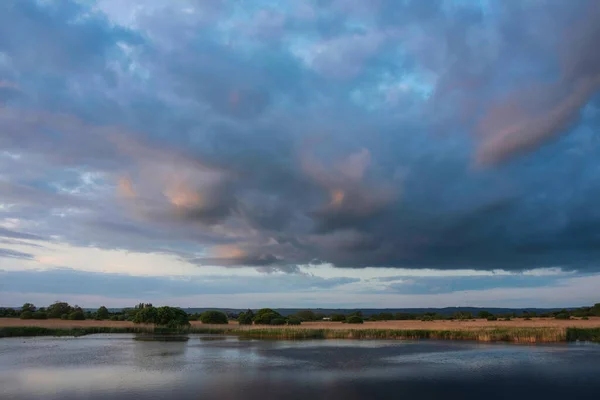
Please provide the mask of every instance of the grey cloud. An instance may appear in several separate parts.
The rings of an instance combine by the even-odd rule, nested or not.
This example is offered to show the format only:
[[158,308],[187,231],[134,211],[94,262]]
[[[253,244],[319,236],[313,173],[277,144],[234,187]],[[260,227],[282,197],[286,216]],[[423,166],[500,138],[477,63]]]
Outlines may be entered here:
[[567,280],[573,278],[573,275],[540,276],[524,275],[511,275],[464,277],[429,277],[425,278],[421,277],[394,277],[389,279],[389,284],[387,284],[387,290],[401,294],[411,294],[416,295],[450,293],[477,290],[485,290],[503,288],[526,288],[549,287],[557,287],[565,284]]
[[301,292],[307,290],[326,290],[359,280],[351,278],[332,278],[328,279],[308,276],[282,275],[271,275],[256,277],[209,276],[188,278],[170,277],[134,276],[118,274],[84,272],[67,269],[58,269],[47,271],[0,271],[0,288],[14,292],[99,295],[155,301],[163,298],[205,294],[270,293]]
[[559,21],[564,25],[559,37],[560,49],[558,55],[561,69],[556,81],[535,92],[532,96],[523,98],[520,91],[514,92],[499,104],[489,109],[483,118],[479,130],[483,139],[477,154],[477,161],[484,164],[495,164],[511,158],[516,155],[530,152],[558,134],[566,132],[568,127],[576,120],[581,109],[600,88],[600,58],[593,49],[600,38],[600,31],[597,27],[597,21],[600,16],[600,7],[597,2],[582,2],[581,13],[577,16],[570,15],[568,21]]
[[[584,78],[593,76],[598,62],[589,48],[597,35],[594,26],[586,23],[595,13],[571,2],[497,4],[493,19],[473,5],[454,6],[450,14],[441,1],[383,2],[366,5],[353,2],[325,2],[313,18],[285,14],[285,21],[271,27],[249,10],[246,21],[263,34],[251,35],[236,25],[229,32],[214,30],[205,17],[191,16],[160,6],[134,10],[114,2],[110,22],[97,11],[75,24],[65,23],[87,11],[83,4],[43,5],[30,1],[3,7],[0,47],[22,75],[16,83],[24,95],[6,99],[0,110],[0,147],[20,159],[0,158],[0,199],[11,206],[2,215],[19,221],[27,232],[76,244],[150,252],[167,250],[194,264],[252,267],[264,272],[298,272],[297,266],[317,260],[343,267],[467,268],[515,270],[559,265],[567,269],[595,269],[599,215],[595,210],[598,201],[596,155],[599,145],[580,131],[534,151],[552,135],[579,123],[575,117],[594,91]],[[37,56],[31,34],[22,28],[27,25],[53,45]],[[212,257],[213,248],[227,244],[244,250],[233,257]],[[555,83],[522,95],[512,90],[538,80]],[[206,16],[226,19],[229,11],[227,2],[219,2]],[[496,165],[484,171],[469,166],[473,154]],[[593,133],[599,121],[587,116],[581,126]],[[388,101],[388,90],[411,100],[396,104]],[[578,27],[564,22],[585,15]],[[532,156],[503,163],[519,153]],[[370,23],[357,27],[354,19],[363,18]],[[305,145],[314,137],[324,138],[314,145]],[[138,13],[132,20],[123,20],[129,12]],[[85,172],[98,174],[92,183]],[[327,52],[311,53],[321,45]]]
[[28,233],[20,232],[0,227],[0,237],[4,237],[16,239],[33,240],[44,240],[42,237],[37,235]]
[[8,249],[0,248],[0,257],[11,258],[20,259],[31,260],[35,257],[31,254],[14,250]]

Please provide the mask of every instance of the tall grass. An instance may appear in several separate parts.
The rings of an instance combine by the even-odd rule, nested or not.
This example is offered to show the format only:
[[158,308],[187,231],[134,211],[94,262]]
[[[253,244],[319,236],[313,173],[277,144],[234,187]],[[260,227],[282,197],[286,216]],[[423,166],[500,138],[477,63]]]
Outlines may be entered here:
[[596,342],[600,343],[600,328],[568,328],[566,334],[566,341],[587,341]]
[[233,335],[250,338],[265,339],[297,340],[306,339],[382,339],[405,340],[433,339],[446,340],[465,340],[491,342],[535,343],[546,343],[574,341],[589,341],[600,342],[600,328],[554,328],[550,327],[540,328],[519,327],[466,330],[440,330],[418,329],[413,330],[383,329],[310,329],[291,327],[264,327],[252,329],[240,329],[233,327],[191,327],[179,329],[169,329],[146,326],[137,326],[133,327],[89,327],[68,329],[33,327],[8,327],[0,328],[0,337],[39,336],[80,336],[89,334],[110,333],[149,333],[163,335],[200,334]]

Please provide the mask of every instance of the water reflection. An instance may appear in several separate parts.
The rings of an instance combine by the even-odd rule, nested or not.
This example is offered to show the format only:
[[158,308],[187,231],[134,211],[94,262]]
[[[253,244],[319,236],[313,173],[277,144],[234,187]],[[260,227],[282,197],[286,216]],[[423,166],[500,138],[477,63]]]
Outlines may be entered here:
[[299,342],[243,340],[231,337],[190,336],[188,342],[136,341],[132,335],[103,336],[98,335],[66,340],[48,338],[0,339],[0,399],[92,399],[173,398],[232,399],[325,398],[329,399],[398,398],[399,394],[406,398],[484,398],[489,399],[512,398],[596,398],[600,385],[600,346],[590,345],[530,346],[496,345],[459,342],[337,341],[303,341]]

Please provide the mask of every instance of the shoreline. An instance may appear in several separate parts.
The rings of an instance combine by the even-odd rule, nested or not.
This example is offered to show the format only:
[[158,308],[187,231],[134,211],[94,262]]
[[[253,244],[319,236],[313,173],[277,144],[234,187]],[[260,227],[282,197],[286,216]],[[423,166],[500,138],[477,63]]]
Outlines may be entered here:
[[412,330],[355,328],[351,329],[319,329],[288,327],[255,327],[251,329],[238,329],[230,326],[221,327],[209,326],[192,326],[188,328],[173,330],[144,326],[121,327],[99,326],[60,328],[33,326],[14,326],[0,327],[0,339],[10,337],[63,336],[76,337],[93,334],[117,334],[121,333],[169,335],[204,334],[237,336],[242,338],[257,339],[286,340],[329,339],[380,340],[420,340],[424,339],[447,340],[463,340],[483,342],[496,342],[534,344],[539,343],[564,343],[582,341],[600,343],[600,327],[590,328],[569,327],[565,328],[546,327],[532,328],[522,328],[514,327],[460,330],[450,330],[416,329]]

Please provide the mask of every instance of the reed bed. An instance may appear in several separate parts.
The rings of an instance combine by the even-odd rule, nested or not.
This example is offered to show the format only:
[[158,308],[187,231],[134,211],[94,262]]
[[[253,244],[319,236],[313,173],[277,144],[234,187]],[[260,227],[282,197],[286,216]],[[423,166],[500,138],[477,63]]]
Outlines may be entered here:
[[431,330],[421,329],[409,330],[387,329],[308,329],[288,327],[269,327],[250,329],[236,329],[232,327],[200,327],[194,326],[187,328],[175,330],[145,326],[123,327],[90,327],[66,329],[60,328],[29,327],[8,327],[0,328],[0,337],[49,336],[81,336],[90,334],[139,333],[164,335],[201,334],[224,335],[233,335],[246,338],[286,340],[321,339],[349,339],[410,340],[432,339],[443,340],[464,340],[488,342],[541,343],[553,343],[583,341],[600,342],[600,328],[497,328],[473,330]]

